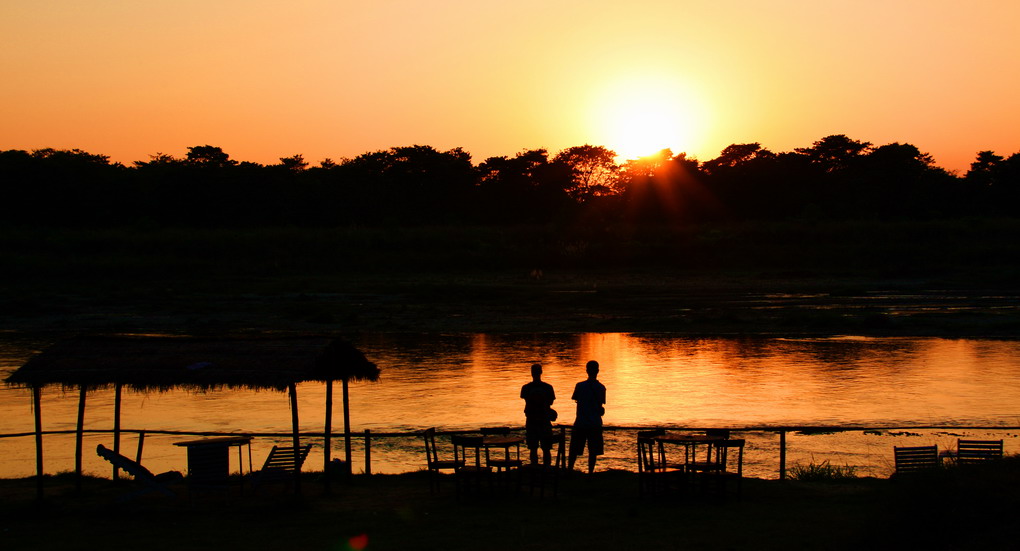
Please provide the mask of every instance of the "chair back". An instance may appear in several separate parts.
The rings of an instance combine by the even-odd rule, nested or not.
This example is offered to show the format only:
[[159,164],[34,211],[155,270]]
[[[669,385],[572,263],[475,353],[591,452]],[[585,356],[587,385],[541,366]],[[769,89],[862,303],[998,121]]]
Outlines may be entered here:
[[957,461],[961,464],[969,464],[1000,459],[1003,457],[1003,440],[971,440],[959,439],[957,449]]
[[933,469],[939,467],[939,458],[936,444],[931,446],[894,447],[894,457],[896,473],[911,473]]
[[154,479],[155,475],[145,467],[139,463],[111,450],[101,444],[97,444],[97,455],[105,459],[115,466],[128,473],[133,477],[140,479]]
[[274,446],[271,450],[262,468],[262,471],[287,472],[292,472],[299,471],[312,446],[310,443],[297,448],[290,446]]
[[566,469],[566,433],[564,427],[559,427],[559,430],[554,430],[551,442],[556,449],[554,466],[558,469]]
[[[722,441],[713,443],[715,454],[715,461],[719,470],[724,472],[728,471],[742,474],[742,461],[745,444],[745,439],[727,439]],[[737,454],[735,470],[731,470],[730,455],[730,450],[735,448]]]
[[643,437],[639,435],[637,442],[638,474],[645,473],[654,472],[660,469],[663,465],[662,456],[655,440],[651,437]]
[[431,427],[423,431],[423,437],[427,461],[427,465],[431,466],[438,461],[438,456],[435,443],[435,427]]

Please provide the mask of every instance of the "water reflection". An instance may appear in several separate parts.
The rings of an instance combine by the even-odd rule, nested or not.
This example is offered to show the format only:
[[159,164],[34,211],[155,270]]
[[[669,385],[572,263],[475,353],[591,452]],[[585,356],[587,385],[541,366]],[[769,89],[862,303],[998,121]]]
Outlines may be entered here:
[[[1020,426],[1020,343],[1014,341],[957,339],[875,338],[788,339],[782,338],[698,338],[651,334],[368,334],[351,338],[383,370],[379,383],[352,383],[350,398],[353,431],[409,432],[431,426],[443,429],[474,429],[488,425],[524,425],[523,402],[519,397],[520,386],[530,380],[529,365],[543,363],[545,380],[555,387],[561,424],[573,422],[573,405],[568,398],[575,382],[584,379],[584,362],[595,358],[602,365],[600,380],[607,386],[606,425],[621,427],[680,426],[875,425],[953,425]],[[235,390],[192,393],[182,391],[143,394],[125,391],[122,421],[124,428],[240,432],[288,432],[291,424],[286,395],[268,391]],[[890,439],[808,436],[795,445],[802,458],[840,457],[852,462],[881,463],[891,452]],[[413,439],[382,439],[373,443],[373,469],[384,473],[418,468],[420,442]],[[28,391],[0,387],[0,433],[32,432],[33,424]],[[42,413],[45,430],[74,429],[78,394],[51,387],[44,392]],[[35,466],[31,438],[0,439],[0,476],[27,476]],[[144,454],[151,470],[181,469],[184,463],[183,451],[170,445],[181,437],[147,437]],[[298,386],[300,420],[303,431],[322,431],[324,386],[310,383]],[[47,343],[0,337],[0,375],[5,376]],[[112,390],[89,393],[86,428],[112,429]],[[749,461],[763,472],[775,472],[775,436],[766,432],[750,438]],[[54,472],[73,467],[73,436],[47,438],[47,470]],[[607,434],[608,467],[631,468],[631,434]],[[86,469],[105,474],[105,464],[86,453]],[[273,443],[268,440],[252,444],[256,464]],[[89,436],[85,445],[109,444],[110,436]],[[126,438],[124,448],[131,450],[135,442]],[[321,468],[313,454],[308,465]]]

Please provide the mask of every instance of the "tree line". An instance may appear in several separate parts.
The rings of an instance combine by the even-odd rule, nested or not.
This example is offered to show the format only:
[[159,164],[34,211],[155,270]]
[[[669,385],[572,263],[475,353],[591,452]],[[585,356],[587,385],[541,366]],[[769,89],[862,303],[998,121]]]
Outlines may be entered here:
[[703,161],[669,150],[620,164],[614,152],[602,146],[580,145],[552,154],[541,148],[473,163],[469,153],[460,148],[443,151],[424,145],[391,148],[337,161],[326,159],[313,167],[300,155],[280,158],[277,165],[235,161],[218,146],[191,146],[183,159],[159,153],[129,166],[110,162],[109,157],[77,150],[0,150],[0,181],[3,188],[3,225],[35,225],[65,227],[182,227],[459,225],[588,224],[681,225],[787,219],[925,219],[982,216],[1020,217],[1020,152],[1006,157],[982,150],[963,176],[944,170],[914,145],[895,143],[878,146],[841,135],[829,135],[806,147],[775,153],[757,143],[731,144],[714,159]]

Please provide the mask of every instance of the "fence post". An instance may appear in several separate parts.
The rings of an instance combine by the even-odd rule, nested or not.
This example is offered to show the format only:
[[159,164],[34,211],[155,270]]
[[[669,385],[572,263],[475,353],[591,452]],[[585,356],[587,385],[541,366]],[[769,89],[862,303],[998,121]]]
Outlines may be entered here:
[[371,434],[370,429],[365,429],[364,440],[365,438],[365,475],[372,475],[371,468]]
[[779,473],[779,477],[782,482],[786,479],[786,430],[779,430],[780,442]]

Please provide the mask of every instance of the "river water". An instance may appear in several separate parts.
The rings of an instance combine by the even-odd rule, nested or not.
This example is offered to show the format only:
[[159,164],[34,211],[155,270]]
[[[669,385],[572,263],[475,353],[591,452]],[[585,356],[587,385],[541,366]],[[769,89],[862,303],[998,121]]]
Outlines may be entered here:
[[[634,431],[641,427],[704,427],[853,426],[879,429],[788,435],[789,465],[827,462],[855,467],[860,475],[887,476],[891,471],[893,445],[939,444],[940,449],[951,448],[958,437],[1004,438],[1007,454],[1017,451],[1020,422],[1020,341],[980,339],[834,337],[830,338],[701,338],[659,334],[368,334],[350,338],[383,371],[378,383],[354,382],[350,388],[351,431],[382,433],[414,431],[433,426],[440,430],[468,430],[497,425],[523,426],[524,419],[519,387],[530,380],[529,365],[543,363],[545,380],[555,387],[560,424],[573,421],[572,387],[585,377],[584,362],[595,358],[602,366],[599,378],[607,387],[607,453],[598,467],[634,469]],[[271,391],[221,390],[205,392],[124,393],[122,424],[124,429],[287,433],[291,419],[287,395]],[[383,437],[372,440],[372,472],[409,472],[424,466],[419,438]],[[745,473],[774,479],[778,468],[778,434],[757,429],[736,435],[748,439]],[[34,431],[30,391],[0,387],[0,435]],[[47,387],[42,395],[43,430],[75,429],[79,393]],[[171,443],[194,437],[151,434],[144,440],[143,463],[154,471],[186,469],[186,450]],[[20,477],[35,474],[33,437],[0,438],[0,478]],[[0,336],[0,377],[5,377],[49,342],[9,334]],[[324,385],[309,382],[297,387],[302,431],[323,431]],[[73,435],[47,436],[44,451],[46,473],[74,470]],[[88,394],[85,428],[110,430],[113,424],[113,390],[101,390]],[[98,442],[111,447],[112,435],[86,435],[84,471],[109,477],[109,466],[92,452]],[[251,451],[257,468],[273,443],[287,438],[256,438]],[[355,439],[353,468],[357,473],[365,468],[362,439]],[[138,437],[125,433],[121,446],[125,455],[134,456]],[[321,439],[307,466],[322,469]],[[332,456],[343,456],[343,440],[334,440]],[[334,430],[343,430],[339,404],[334,413]]]

